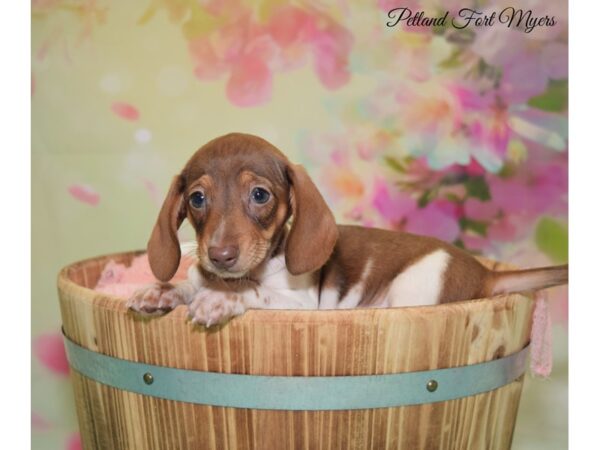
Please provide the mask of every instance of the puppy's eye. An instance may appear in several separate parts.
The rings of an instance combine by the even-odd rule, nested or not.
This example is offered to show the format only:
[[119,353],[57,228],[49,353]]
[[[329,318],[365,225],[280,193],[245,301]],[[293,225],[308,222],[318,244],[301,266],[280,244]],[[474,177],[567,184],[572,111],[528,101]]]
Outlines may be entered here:
[[197,209],[201,208],[204,204],[205,200],[205,196],[202,192],[196,191],[190,195],[189,202],[192,207],[196,209]]
[[253,189],[251,193],[251,197],[252,201],[258,204],[263,204],[267,202],[270,198],[270,193],[266,190],[262,188],[258,187],[257,187]]

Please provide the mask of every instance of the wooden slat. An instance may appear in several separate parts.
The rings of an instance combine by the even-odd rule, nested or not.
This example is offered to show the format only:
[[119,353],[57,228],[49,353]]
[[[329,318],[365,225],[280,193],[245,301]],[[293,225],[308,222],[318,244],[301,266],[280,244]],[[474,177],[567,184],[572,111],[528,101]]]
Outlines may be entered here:
[[[263,375],[365,375],[436,369],[478,363],[519,351],[528,342],[533,304],[531,298],[519,295],[417,308],[363,309],[339,311],[250,311],[223,326],[209,330],[191,325],[186,319],[186,307],[180,307],[167,316],[143,320],[126,311],[124,300],[92,291],[104,265],[110,258],[123,262],[130,262],[134,254],[122,254],[85,261],[66,268],[59,276],[59,292],[65,333],[78,344],[111,356],[178,368]],[[214,407],[162,400],[116,390],[72,373],[83,443],[85,449],[268,449],[272,448],[323,449],[416,449],[420,448],[443,449],[505,449],[510,447],[523,379],[492,392],[453,401],[407,407],[349,411],[264,411]]]

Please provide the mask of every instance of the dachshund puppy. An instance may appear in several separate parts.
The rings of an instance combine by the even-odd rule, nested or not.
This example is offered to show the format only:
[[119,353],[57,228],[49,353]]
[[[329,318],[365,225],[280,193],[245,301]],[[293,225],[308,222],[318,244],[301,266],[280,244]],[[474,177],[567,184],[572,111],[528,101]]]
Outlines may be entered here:
[[[166,313],[179,305],[188,305],[192,322],[208,326],[222,322],[251,308],[290,309],[324,309],[431,305],[513,292],[533,290],[567,283],[568,266],[501,272],[488,270],[467,252],[437,239],[405,233],[351,226],[336,225],[334,217],[316,187],[302,167],[291,163],[277,148],[257,136],[235,133],[214,139],[198,150],[172,182],[148,243],[148,258],[153,273],[159,282],[135,293],[127,304],[132,310],[148,314]],[[169,283],[179,265],[181,253],[177,230],[186,217],[196,231],[198,263],[190,267],[187,281],[174,285]]]

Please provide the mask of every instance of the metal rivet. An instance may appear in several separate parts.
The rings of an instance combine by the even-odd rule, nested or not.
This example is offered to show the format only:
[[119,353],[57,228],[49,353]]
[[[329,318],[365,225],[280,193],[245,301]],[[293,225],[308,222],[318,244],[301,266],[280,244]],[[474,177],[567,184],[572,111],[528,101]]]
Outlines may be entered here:
[[435,380],[431,380],[427,383],[426,387],[429,392],[433,392],[437,390],[438,386],[438,382]]
[[151,385],[154,381],[154,378],[152,374],[148,372],[143,375],[143,379],[144,381],[147,385]]

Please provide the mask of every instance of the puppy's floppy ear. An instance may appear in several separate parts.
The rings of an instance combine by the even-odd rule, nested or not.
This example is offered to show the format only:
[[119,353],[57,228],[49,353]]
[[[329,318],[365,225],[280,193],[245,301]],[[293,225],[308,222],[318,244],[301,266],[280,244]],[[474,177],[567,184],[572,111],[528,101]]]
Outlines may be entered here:
[[159,280],[165,282],[169,281],[174,275],[179,265],[181,254],[177,231],[186,215],[186,209],[183,203],[183,192],[184,188],[182,176],[178,175],[173,180],[162,206],[156,223],[147,246],[147,250],[150,267],[155,277]]
[[291,196],[290,200],[292,209],[293,219],[290,232],[286,243],[285,256],[287,269],[291,274],[296,275],[317,270],[325,264],[331,255],[338,237],[338,229],[333,215],[323,198],[303,167],[290,164],[287,168],[288,176],[291,183]]

